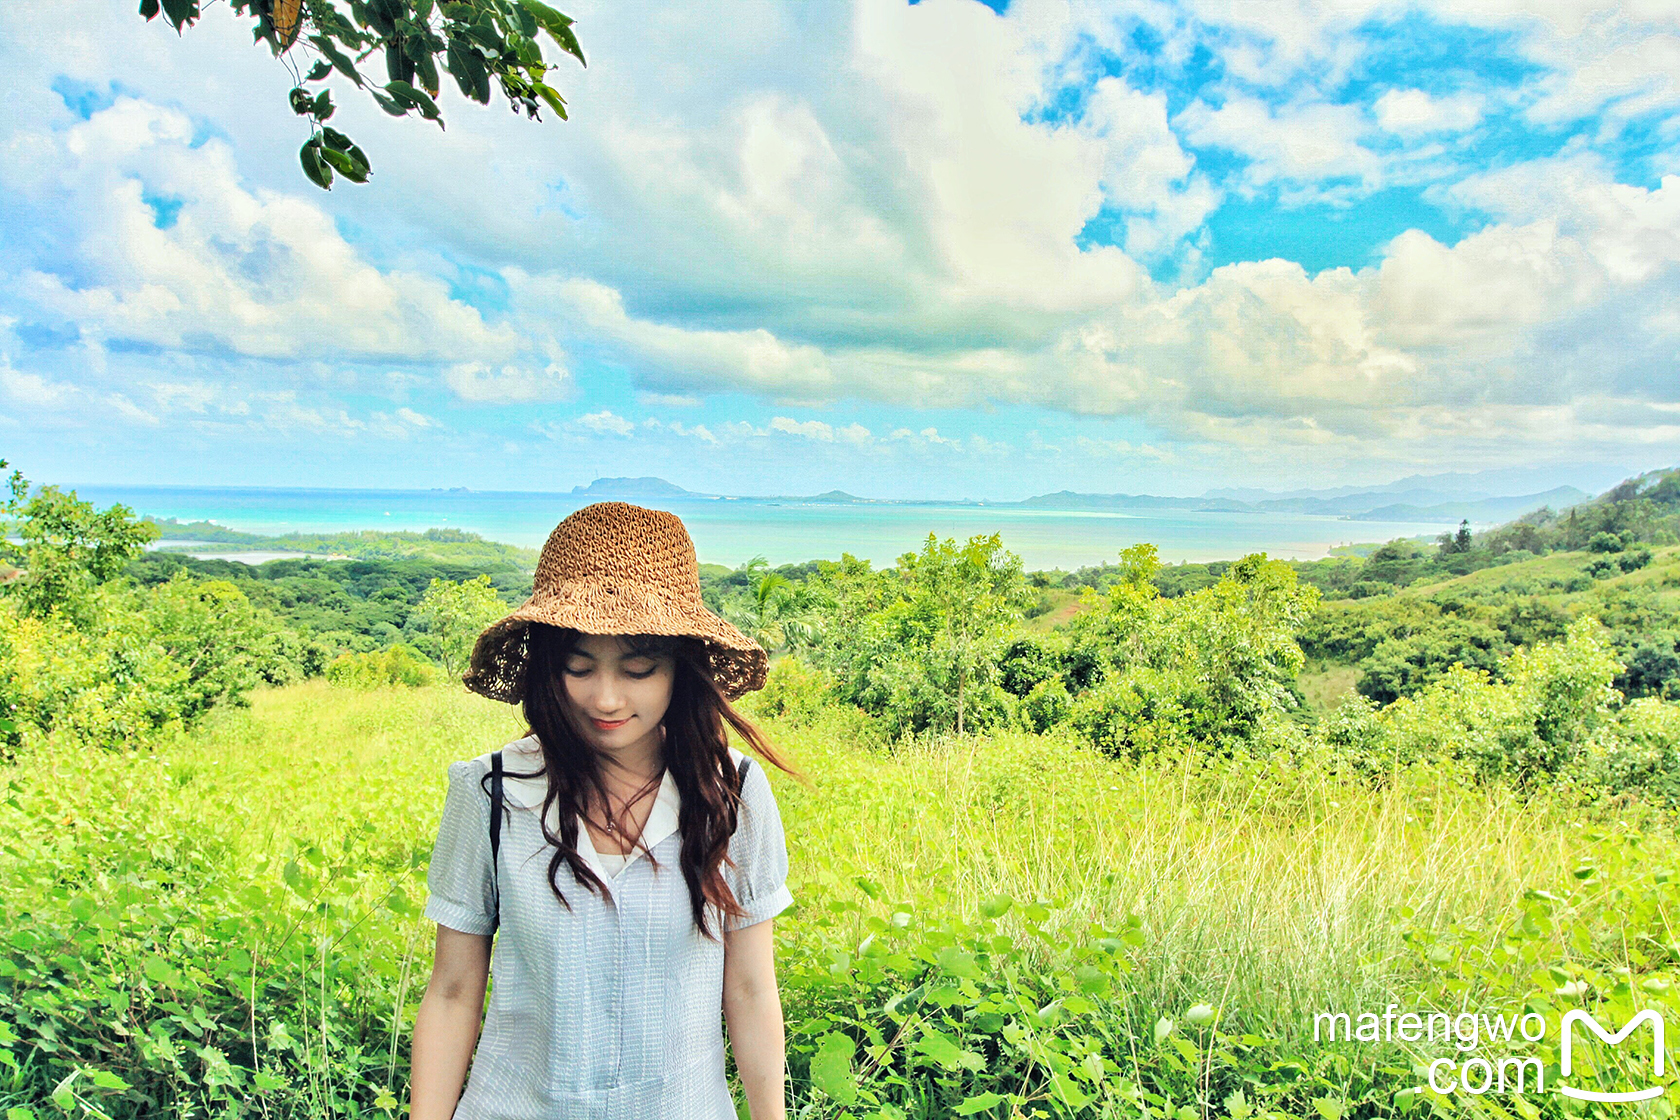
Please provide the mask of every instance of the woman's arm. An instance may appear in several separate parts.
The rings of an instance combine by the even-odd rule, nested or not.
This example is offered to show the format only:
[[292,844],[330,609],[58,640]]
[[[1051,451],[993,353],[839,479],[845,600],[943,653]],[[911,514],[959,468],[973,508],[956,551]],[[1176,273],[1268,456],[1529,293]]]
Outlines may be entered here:
[[411,1063],[411,1120],[451,1120],[463,1087],[482,1021],[492,936],[468,934],[439,924],[433,970],[414,1022]]
[[751,1120],[785,1120],[785,1038],[782,1011],[774,966],[772,919],[724,933],[725,958],[723,988],[723,1008],[734,1059],[748,1103]]

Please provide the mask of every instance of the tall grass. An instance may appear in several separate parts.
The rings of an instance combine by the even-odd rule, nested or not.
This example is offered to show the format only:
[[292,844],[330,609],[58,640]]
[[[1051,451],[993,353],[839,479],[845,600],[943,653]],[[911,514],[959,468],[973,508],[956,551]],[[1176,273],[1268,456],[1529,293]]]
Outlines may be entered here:
[[[796,908],[779,923],[795,1098],[807,1116],[942,1116],[953,1100],[986,1101],[985,1085],[1038,1101],[1047,1115],[1188,1116],[1223,1110],[1232,1089],[1213,1076],[1218,1034],[1198,1042],[1196,1071],[1179,1070],[1150,1026],[1195,1004],[1212,1004],[1228,1037],[1251,1034],[1260,1057],[1227,1063],[1255,1100],[1281,1057],[1309,1055],[1313,1011],[1366,1009],[1447,982],[1522,997],[1538,967],[1614,969],[1653,917],[1629,891],[1657,896],[1613,869],[1632,834],[1645,864],[1673,866],[1677,847],[1659,820],[1588,820],[1560,794],[1458,784],[1447,772],[1418,768],[1377,789],[1290,761],[1109,760],[1069,741],[1025,735],[923,741],[887,751],[858,744],[843,717],[822,714],[806,725],[766,721],[810,783],[772,774],[787,831]],[[523,732],[515,710],[445,687],[357,692],[315,681],[254,693],[250,709],[217,710],[198,731],[143,754],[38,748],[0,773],[0,915],[17,934],[0,947],[0,1107],[94,1115],[395,1116],[405,1095],[407,1033],[428,973],[432,926],[419,915],[449,762],[495,748]],[[1357,1087],[1345,1071],[1310,1090],[1377,1114],[1374,1073]],[[1536,921],[1532,888],[1563,898],[1569,922]],[[1044,1088],[1083,1052],[1085,1095]],[[1483,953],[1524,921],[1537,930],[1520,953]],[[1306,1097],[1278,1080],[1274,1104],[1282,1117]],[[1029,1030],[984,1025],[994,1013]]]
[[1287,1039],[1309,1023],[1314,1009],[1375,1007],[1411,978],[1414,959],[1402,938],[1407,930],[1461,924],[1492,930],[1517,918],[1529,888],[1558,888],[1597,842],[1587,839],[1580,810],[1549,790],[1523,797],[1506,787],[1462,785],[1448,773],[1419,770],[1382,789],[1281,761],[1204,765],[1194,757],[1132,764],[1107,759],[1073,742],[1021,734],[926,741],[889,755],[857,749],[822,728],[783,731],[781,738],[815,779],[810,788],[778,783],[796,876],[810,890],[841,891],[854,876],[876,880],[893,899],[918,899],[957,914],[972,914],[993,895],[1055,902],[1062,927],[1140,919],[1146,939],[1136,953],[1136,997],[1164,1009],[1207,1000],[1227,1007],[1239,1022]]

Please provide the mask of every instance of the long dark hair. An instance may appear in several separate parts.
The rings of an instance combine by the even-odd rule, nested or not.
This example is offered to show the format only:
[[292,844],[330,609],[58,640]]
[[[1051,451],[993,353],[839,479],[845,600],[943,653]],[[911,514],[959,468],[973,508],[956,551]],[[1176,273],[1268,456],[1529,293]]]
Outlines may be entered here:
[[[736,711],[711,676],[704,644],[697,638],[623,634],[619,639],[638,656],[672,656],[675,664],[672,694],[663,722],[665,729],[664,761],[679,792],[680,867],[689,892],[694,923],[704,935],[715,940],[704,914],[708,902],[730,917],[744,913],[720,871],[737,822],[740,799],[727,741],[730,728],[767,762],[788,773],[795,773],[748,719]],[[534,622],[529,625],[523,711],[529,734],[538,738],[544,761],[543,769],[527,773],[506,772],[512,777],[549,779],[538,822],[546,840],[554,849],[548,868],[549,884],[560,904],[572,908],[559,884],[560,867],[567,866],[577,883],[611,903],[611,891],[577,851],[579,816],[592,790],[602,805],[607,803],[600,756],[583,736],[574,720],[563,677],[565,662],[582,635],[577,631]],[[550,829],[551,808],[558,806],[559,835]],[[638,839],[649,861],[653,853]]]

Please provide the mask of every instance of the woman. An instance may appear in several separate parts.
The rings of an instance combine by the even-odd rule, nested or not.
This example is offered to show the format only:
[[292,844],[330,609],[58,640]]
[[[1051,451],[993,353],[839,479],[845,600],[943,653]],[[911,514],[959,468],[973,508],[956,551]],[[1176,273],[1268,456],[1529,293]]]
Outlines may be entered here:
[[[729,701],[763,685],[767,658],[761,647],[701,605],[694,547],[677,517],[613,501],[585,507],[559,524],[542,551],[529,601],[479,635],[464,681],[474,692],[522,706],[528,734],[495,754],[453,764],[429,881],[427,915],[438,922],[435,965],[414,1026],[410,1120],[686,1120],[732,1120],[737,1115],[725,1081],[721,1010],[752,1120],[784,1118],[784,1032],[772,954],[772,918],[790,904],[782,826],[764,768],[726,745],[727,726],[769,763],[788,768]],[[499,778],[504,809],[494,828],[490,795]],[[487,973],[496,981],[485,1011]]]

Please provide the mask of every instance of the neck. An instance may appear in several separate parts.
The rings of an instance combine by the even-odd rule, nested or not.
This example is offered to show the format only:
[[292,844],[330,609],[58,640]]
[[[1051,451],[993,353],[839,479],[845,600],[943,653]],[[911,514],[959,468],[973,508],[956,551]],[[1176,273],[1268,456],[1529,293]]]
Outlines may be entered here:
[[609,774],[616,772],[637,785],[651,780],[663,765],[663,737],[656,730],[631,744],[612,752],[601,752],[605,771]]

